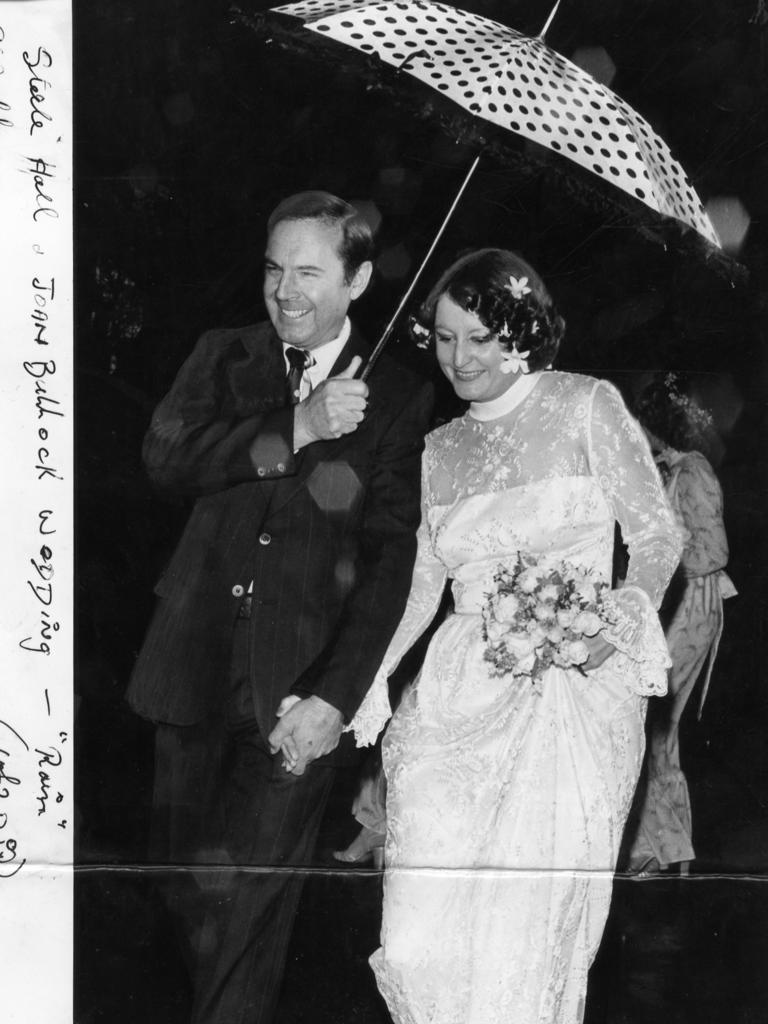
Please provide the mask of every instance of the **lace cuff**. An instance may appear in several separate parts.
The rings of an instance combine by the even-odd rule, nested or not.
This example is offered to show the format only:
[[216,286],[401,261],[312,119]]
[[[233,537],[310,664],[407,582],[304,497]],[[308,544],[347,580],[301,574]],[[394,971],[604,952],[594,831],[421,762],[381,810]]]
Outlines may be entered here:
[[422,517],[417,533],[417,550],[410,592],[402,618],[388,647],[381,666],[356,714],[344,731],[354,731],[357,747],[372,745],[392,714],[389,698],[388,677],[394,672],[403,656],[418,639],[433,619],[438,610],[447,576],[447,568],[434,553],[429,523],[431,510],[424,500],[428,493],[428,477],[426,467],[429,443],[423,461],[422,490]]
[[393,668],[385,663],[378,671],[364,699],[350,723],[344,728],[344,732],[354,731],[355,735],[356,746],[360,747],[373,745],[392,714],[389,698],[388,677]]
[[667,691],[667,670],[671,665],[666,640],[656,611],[649,597],[642,589],[630,586],[610,592],[604,599],[605,606],[615,619],[615,623],[605,626],[601,632],[603,637],[616,647],[620,660],[625,666],[628,679],[633,690],[643,696],[657,695],[662,697]]

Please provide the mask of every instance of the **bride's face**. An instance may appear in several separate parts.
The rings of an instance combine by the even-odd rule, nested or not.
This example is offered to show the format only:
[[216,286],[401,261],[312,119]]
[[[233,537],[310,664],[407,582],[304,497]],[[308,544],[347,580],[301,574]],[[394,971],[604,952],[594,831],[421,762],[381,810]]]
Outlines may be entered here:
[[506,351],[501,348],[498,340],[475,314],[461,308],[446,294],[437,301],[434,329],[437,359],[443,372],[451,383],[457,395],[466,401],[483,402],[498,398],[517,380],[518,374],[505,373],[501,370]]

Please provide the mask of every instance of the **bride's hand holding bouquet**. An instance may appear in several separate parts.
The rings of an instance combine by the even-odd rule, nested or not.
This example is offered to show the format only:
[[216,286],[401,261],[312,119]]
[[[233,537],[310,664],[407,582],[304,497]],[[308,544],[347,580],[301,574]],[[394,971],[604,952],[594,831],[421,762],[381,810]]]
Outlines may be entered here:
[[576,668],[583,673],[597,669],[616,649],[601,633],[605,626],[615,624],[615,613],[603,599],[611,587],[588,570],[565,563],[545,568],[529,557],[519,554],[513,568],[500,567],[494,577],[495,591],[488,595],[483,610],[483,636],[487,645],[483,657],[493,666],[492,675],[528,676],[536,686],[549,667]]

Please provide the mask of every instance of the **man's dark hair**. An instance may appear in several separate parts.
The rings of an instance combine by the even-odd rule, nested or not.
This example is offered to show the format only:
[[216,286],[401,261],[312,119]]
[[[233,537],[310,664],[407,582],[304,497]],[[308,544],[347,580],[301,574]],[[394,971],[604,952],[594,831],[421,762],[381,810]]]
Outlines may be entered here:
[[347,283],[351,281],[361,264],[374,259],[374,241],[372,226],[353,205],[328,192],[313,190],[295,194],[284,199],[272,212],[267,223],[267,230],[270,235],[278,223],[289,220],[316,220],[341,229],[342,237],[339,253],[342,262]]

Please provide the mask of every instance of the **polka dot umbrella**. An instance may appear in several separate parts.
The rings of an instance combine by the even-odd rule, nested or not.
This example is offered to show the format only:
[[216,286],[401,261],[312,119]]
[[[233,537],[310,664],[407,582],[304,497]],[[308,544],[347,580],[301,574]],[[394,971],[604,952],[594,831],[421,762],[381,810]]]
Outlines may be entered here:
[[683,221],[717,246],[718,238],[693,188],[667,146],[642,117],[604,85],[548,47],[541,37],[531,38],[497,22],[432,0],[413,0],[353,3],[348,0],[304,0],[275,8],[274,12],[300,18],[305,28],[379,58],[431,86],[473,114],[565,156],[659,212]]
[[[557,3],[539,37],[530,37],[496,21],[432,0],[357,0],[303,0],[271,9],[273,14],[298,19],[303,29],[352,48],[426,84],[473,116],[555,152],[665,217],[674,218],[719,248],[718,236],[681,166],[649,124],[616,94],[547,46],[543,38],[556,12]],[[431,247],[379,345],[384,345],[477,165],[479,157],[474,162]]]

